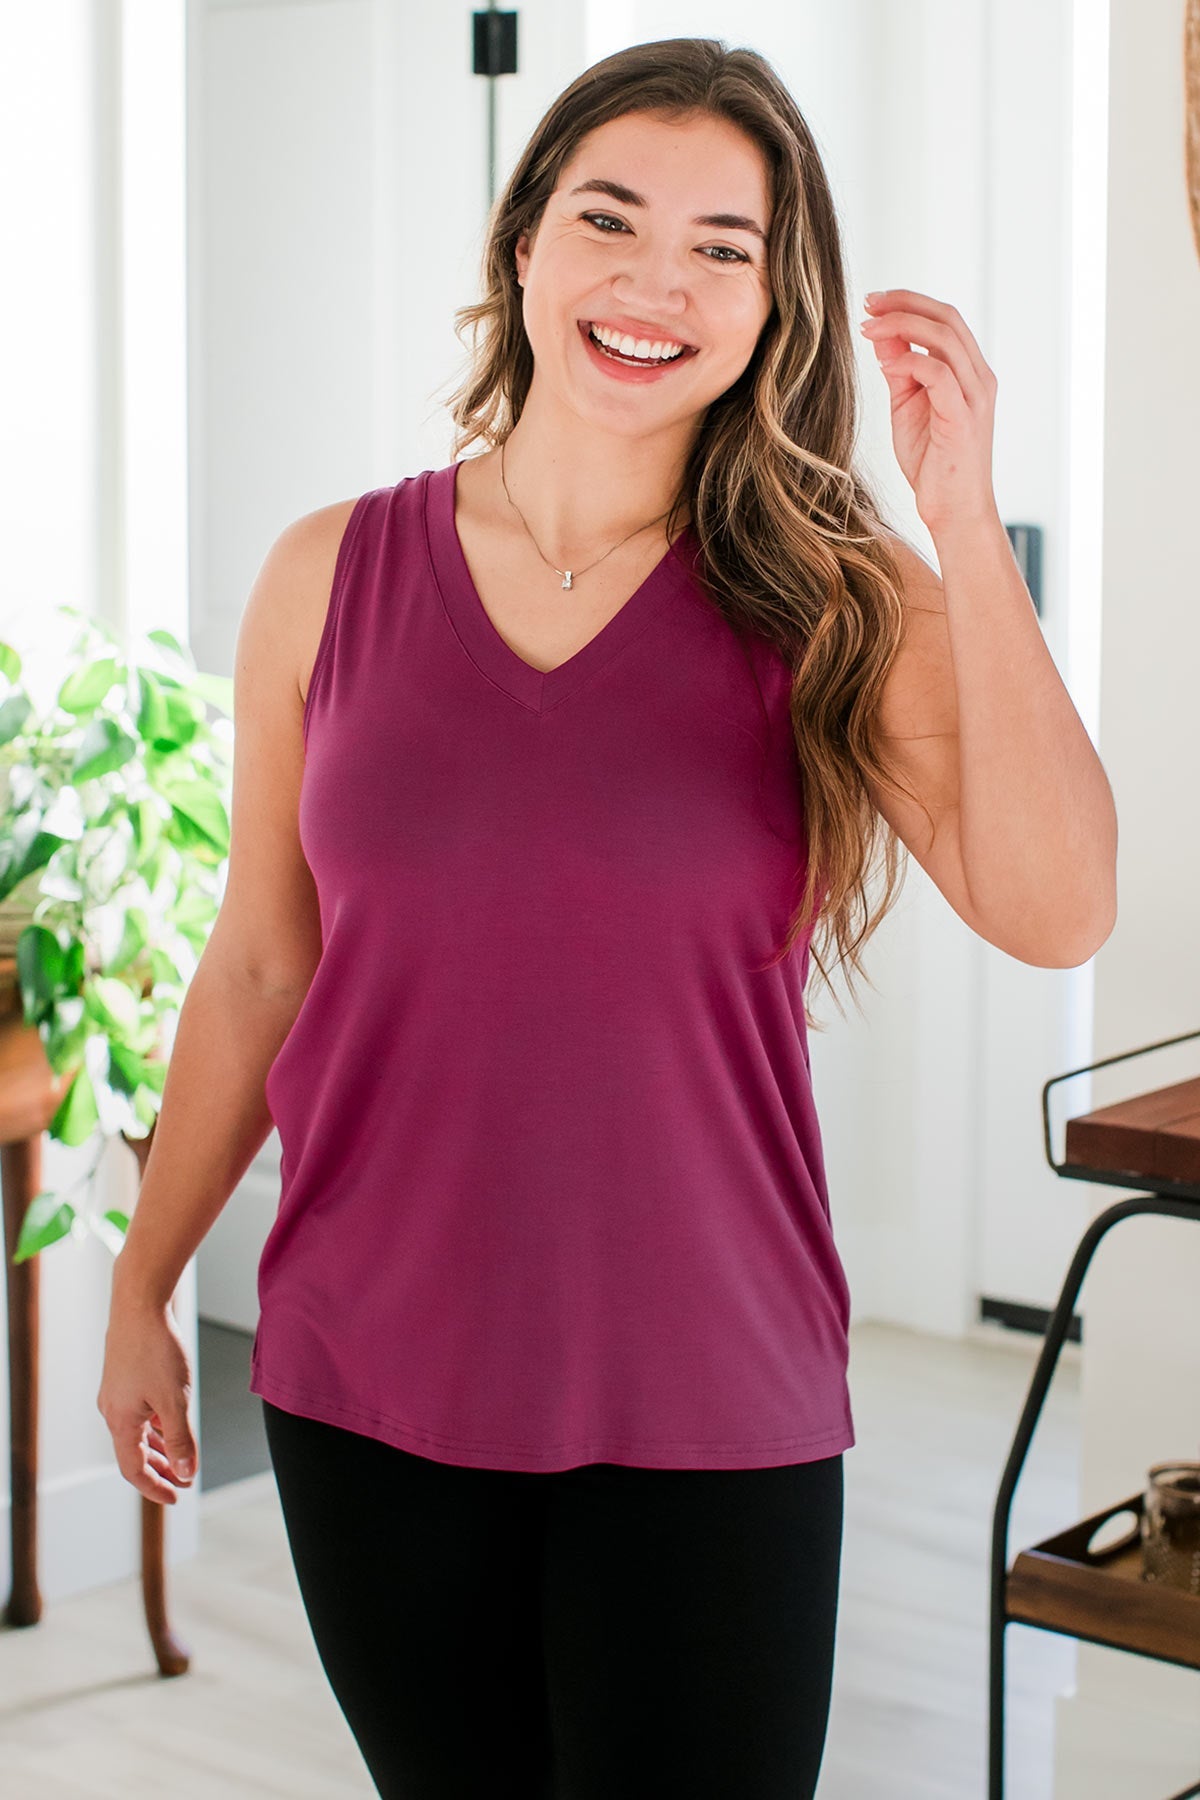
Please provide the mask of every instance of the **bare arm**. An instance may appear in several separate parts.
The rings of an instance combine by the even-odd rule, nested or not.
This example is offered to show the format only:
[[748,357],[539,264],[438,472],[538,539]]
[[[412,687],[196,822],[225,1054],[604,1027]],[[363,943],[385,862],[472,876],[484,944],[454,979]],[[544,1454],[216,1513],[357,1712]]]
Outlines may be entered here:
[[229,869],[221,907],[182,1006],[151,1146],[126,1240],[114,1264],[111,1308],[98,1406],[109,1425],[122,1474],[151,1500],[171,1503],[185,1457],[195,1466],[195,1435],[189,1416],[192,1375],[169,1305],[182,1273],[274,1126],[265,1097],[265,1079],[306,995],[322,949],[317,893],[299,839],[299,797],[304,764],[302,688],[322,625],[348,504],[340,503],[302,518],[284,531],[269,552],[254,584],[239,630],[234,676],[235,743]]
[[906,630],[881,703],[881,728],[904,779],[932,814],[933,829],[917,801],[870,783],[874,803],[963,920],[983,939],[1030,966],[1073,968],[1093,955],[1111,931],[1115,910],[1115,817],[1107,778],[1050,657],[1002,524],[992,532],[940,543],[947,583],[900,538],[892,543],[906,581]]
[[271,989],[214,950],[212,939],[191,981],[181,1010],[158,1117],[135,1209],[113,1272],[113,1299],[161,1309],[169,1303],[182,1273],[274,1127],[264,1094],[265,1077],[296,1017],[305,989]]
[[289,526],[271,547],[257,576],[240,623],[234,663],[234,755],[229,866],[221,906],[181,1010],[159,1112],[133,1218],[114,1271],[114,1291],[165,1306],[187,1264],[273,1127],[263,1093],[266,1074],[295,1017],[320,955],[320,919],[315,888],[299,841],[299,802],[304,758],[299,669],[316,623],[313,612],[318,583],[329,578],[324,509]]

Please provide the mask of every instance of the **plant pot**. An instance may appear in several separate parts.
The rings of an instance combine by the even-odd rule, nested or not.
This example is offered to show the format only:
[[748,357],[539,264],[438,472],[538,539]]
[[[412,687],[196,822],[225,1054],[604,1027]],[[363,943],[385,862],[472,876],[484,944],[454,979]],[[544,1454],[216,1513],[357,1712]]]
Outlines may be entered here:
[[13,957],[0,957],[0,1144],[21,1141],[44,1132],[61,1104],[72,1078],[69,1074],[56,1075],[50,1067],[36,1026],[25,1025]]

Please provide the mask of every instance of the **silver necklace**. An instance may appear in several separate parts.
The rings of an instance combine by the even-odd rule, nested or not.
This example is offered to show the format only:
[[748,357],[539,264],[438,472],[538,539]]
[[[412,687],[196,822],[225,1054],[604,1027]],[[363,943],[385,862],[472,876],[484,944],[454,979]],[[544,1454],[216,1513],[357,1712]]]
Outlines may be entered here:
[[504,456],[506,441],[501,444],[500,455],[500,469],[502,484],[507,497],[510,503],[517,512],[526,531],[538,550],[539,556],[562,577],[561,585],[563,589],[572,589],[574,578],[579,574],[587,572],[624,543],[639,532],[647,530],[668,516],[669,509],[647,525],[639,528],[629,534],[626,539],[621,540],[600,558],[586,569],[575,571],[558,569],[546,559],[538,546],[528,525],[508,490],[504,472]]

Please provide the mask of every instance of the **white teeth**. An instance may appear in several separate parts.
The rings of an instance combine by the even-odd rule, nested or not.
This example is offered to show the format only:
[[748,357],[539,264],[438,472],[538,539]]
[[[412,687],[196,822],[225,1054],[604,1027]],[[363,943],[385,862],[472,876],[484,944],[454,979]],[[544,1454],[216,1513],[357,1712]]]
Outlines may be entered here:
[[608,347],[614,349],[627,356],[634,356],[647,360],[672,360],[683,353],[684,346],[670,341],[634,340],[629,334],[623,335],[601,325],[591,324],[590,333]]

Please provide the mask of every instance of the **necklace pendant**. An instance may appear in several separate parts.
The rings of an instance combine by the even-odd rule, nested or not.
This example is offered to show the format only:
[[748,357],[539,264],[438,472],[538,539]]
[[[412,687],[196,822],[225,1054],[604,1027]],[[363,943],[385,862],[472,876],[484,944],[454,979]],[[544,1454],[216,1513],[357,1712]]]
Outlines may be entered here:
[[562,589],[571,589],[572,585],[572,571],[568,570],[563,573]]

